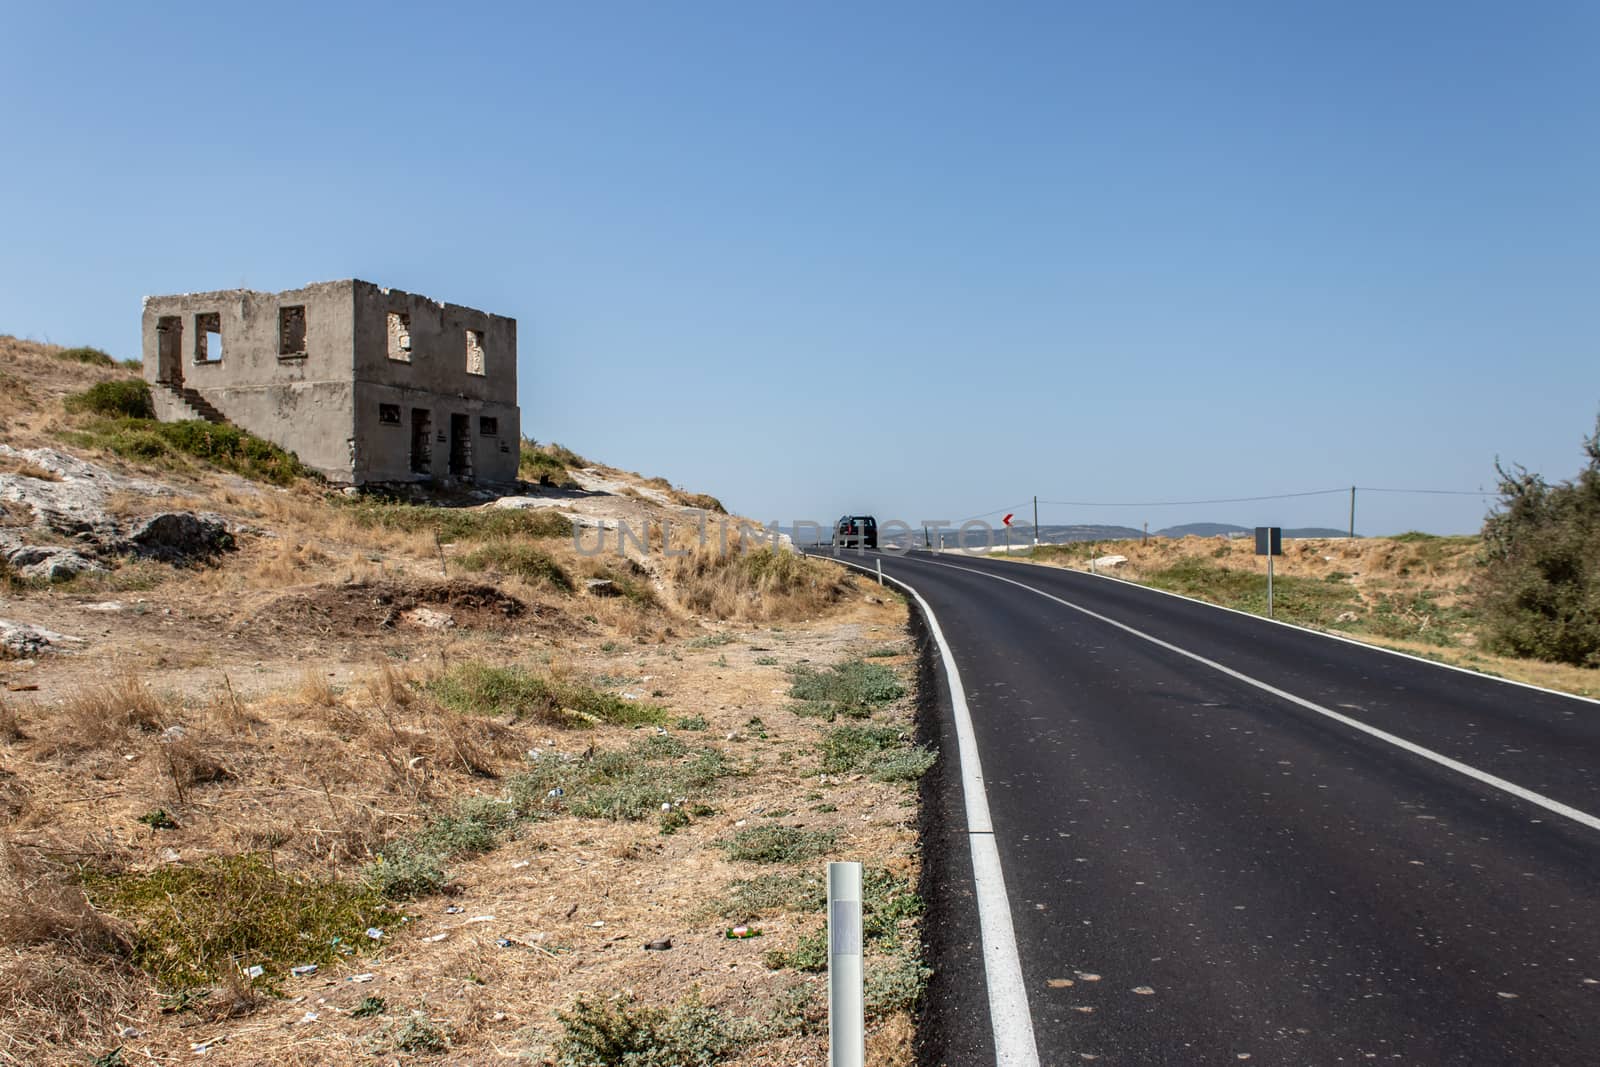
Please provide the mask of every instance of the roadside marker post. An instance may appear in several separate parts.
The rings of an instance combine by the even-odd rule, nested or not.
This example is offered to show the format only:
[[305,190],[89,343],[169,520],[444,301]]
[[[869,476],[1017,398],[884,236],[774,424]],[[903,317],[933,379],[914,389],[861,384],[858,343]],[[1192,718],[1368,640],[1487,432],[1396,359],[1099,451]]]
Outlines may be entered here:
[[829,1031],[830,1067],[864,1067],[864,978],[862,954],[862,865],[858,862],[829,862],[827,878],[829,960],[828,972],[829,994]]
[[1010,534],[1013,516],[1013,513],[1007,513],[1003,519],[1003,524],[1005,528],[1006,546],[1005,552],[1008,557],[1011,553],[1011,547]]
[[881,587],[884,583],[882,564],[881,558],[875,561],[876,565],[877,582]]
[[1274,571],[1273,558],[1282,555],[1282,529],[1277,527],[1255,527],[1255,554],[1267,556],[1267,618],[1273,618],[1273,577]]

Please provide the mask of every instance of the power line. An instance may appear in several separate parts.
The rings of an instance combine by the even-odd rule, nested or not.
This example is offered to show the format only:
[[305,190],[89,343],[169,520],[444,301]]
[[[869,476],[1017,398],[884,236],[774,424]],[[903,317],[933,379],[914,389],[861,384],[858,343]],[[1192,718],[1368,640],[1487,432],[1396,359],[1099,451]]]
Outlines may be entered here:
[[1100,502],[1040,500],[1040,504],[1081,507],[1145,507],[1188,506],[1229,503],[1251,502],[1317,496],[1348,493],[1348,487],[1333,489],[1230,498],[1150,502]]
[[1402,494],[1450,495],[1471,496],[1488,496],[1499,495],[1495,492],[1484,490],[1471,491],[1431,489],[1380,488],[1373,487],[1356,487],[1359,491]]

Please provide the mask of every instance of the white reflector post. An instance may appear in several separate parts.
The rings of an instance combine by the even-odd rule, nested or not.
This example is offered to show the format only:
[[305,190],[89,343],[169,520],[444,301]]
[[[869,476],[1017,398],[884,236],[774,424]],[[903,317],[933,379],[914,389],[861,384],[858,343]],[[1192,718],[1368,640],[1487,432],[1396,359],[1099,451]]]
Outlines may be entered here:
[[829,1018],[830,1067],[864,1067],[864,977],[862,955],[862,868],[859,862],[832,862],[828,864]]

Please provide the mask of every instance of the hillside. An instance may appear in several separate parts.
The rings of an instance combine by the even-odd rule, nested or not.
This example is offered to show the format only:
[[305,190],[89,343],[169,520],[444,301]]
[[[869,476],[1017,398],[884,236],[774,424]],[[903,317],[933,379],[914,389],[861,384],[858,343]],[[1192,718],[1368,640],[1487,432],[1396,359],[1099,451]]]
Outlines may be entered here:
[[[920,985],[916,780],[933,758],[913,743],[912,654],[901,601],[835,567],[780,551],[694,550],[692,526],[716,501],[549,446],[524,446],[525,486],[513,498],[428,501],[346,496],[298,474],[292,458],[207,423],[152,425],[73,398],[137,392],[131,369],[0,337],[0,638],[0,812],[0,1063],[175,1062],[484,1062],[577,1059],[620,1034],[669,1063],[791,1064],[825,1059],[825,979],[817,972],[823,859],[858,857],[869,863],[872,1063],[906,1063]],[[617,552],[614,530],[622,521],[653,533]],[[663,557],[663,520],[687,556]],[[735,924],[751,924],[759,938],[726,937]]]
[[[1471,595],[1480,543],[1477,537],[1442,537],[1414,533],[1388,538],[1286,538],[1283,557],[1275,561],[1274,617],[1485,672],[1590,696],[1600,696],[1600,671],[1495,655],[1480,649],[1480,626]],[[1011,557],[1021,561],[1096,571],[1250,612],[1265,613],[1265,560],[1255,555],[1253,539],[1190,536],[1047,546]]]

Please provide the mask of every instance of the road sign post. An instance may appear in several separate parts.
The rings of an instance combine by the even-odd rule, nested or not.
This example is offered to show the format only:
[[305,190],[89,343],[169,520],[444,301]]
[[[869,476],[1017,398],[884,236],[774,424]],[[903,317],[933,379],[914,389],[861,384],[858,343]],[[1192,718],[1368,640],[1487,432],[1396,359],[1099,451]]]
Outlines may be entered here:
[[1273,618],[1273,587],[1274,557],[1282,555],[1282,529],[1277,527],[1255,527],[1255,554],[1267,556],[1267,618]]
[[1005,528],[1006,546],[1005,551],[1008,557],[1011,553],[1010,531],[1014,514],[1008,512],[1003,519],[1003,524]]

